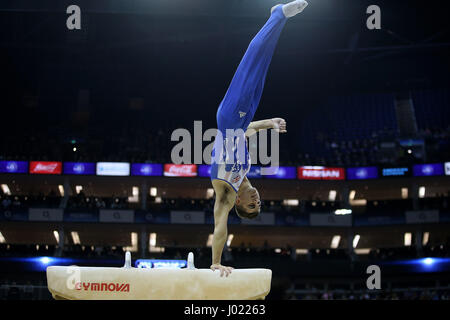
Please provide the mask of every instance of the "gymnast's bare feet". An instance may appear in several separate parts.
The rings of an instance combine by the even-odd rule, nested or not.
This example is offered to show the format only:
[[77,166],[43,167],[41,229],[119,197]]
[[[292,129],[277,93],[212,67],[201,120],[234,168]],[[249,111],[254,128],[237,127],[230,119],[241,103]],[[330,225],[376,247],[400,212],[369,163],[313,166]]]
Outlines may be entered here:
[[213,271],[218,270],[220,270],[220,275],[221,277],[225,274],[227,278],[230,273],[231,275],[231,273],[234,268],[230,267],[227,267],[220,264],[214,264],[209,268]]

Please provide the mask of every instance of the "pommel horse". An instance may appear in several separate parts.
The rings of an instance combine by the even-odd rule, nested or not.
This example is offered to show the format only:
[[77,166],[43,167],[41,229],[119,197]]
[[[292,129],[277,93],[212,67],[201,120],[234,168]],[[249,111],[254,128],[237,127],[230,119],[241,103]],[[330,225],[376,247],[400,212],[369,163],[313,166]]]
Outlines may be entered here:
[[121,267],[89,267],[67,266],[51,266],[46,269],[48,288],[54,299],[59,300],[263,300],[270,293],[272,273],[271,269],[234,269],[228,277],[220,277],[220,270],[200,269],[194,268],[193,253],[189,252],[187,268],[179,269],[157,269],[135,268],[131,266],[131,252],[125,252],[125,265]]

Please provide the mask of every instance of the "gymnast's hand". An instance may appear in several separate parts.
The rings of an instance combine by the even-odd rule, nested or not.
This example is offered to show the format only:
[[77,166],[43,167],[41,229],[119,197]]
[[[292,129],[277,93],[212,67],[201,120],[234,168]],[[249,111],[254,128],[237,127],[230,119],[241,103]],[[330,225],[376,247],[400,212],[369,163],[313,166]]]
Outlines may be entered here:
[[286,133],[287,131],[287,125],[285,120],[281,118],[272,118],[273,128],[274,129],[278,132],[282,133]]
[[231,275],[231,273],[234,268],[230,267],[227,267],[220,264],[214,264],[209,268],[213,271],[216,270],[220,270],[220,275],[221,277],[225,274],[227,278],[230,273]]

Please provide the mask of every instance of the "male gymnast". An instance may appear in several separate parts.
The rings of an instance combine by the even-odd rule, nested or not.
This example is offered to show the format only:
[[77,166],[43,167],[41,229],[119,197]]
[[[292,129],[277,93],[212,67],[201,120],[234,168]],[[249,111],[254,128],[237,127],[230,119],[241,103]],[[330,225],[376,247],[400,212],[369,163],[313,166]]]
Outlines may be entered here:
[[303,11],[308,4],[305,0],[298,0],[285,4],[275,5],[271,10],[271,15],[266,23],[251,42],[233,78],[226,94],[217,111],[217,121],[218,129],[212,153],[211,172],[211,179],[216,196],[214,208],[214,217],[215,225],[212,244],[212,261],[211,270],[220,270],[220,276],[229,275],[234,268],[221,265],[221,256],[227,237],[227,221],[230,210],[234,207],[237,215],[242,219],[255,219],[260,212],[261,204],[259,193],[251,184],[246,175],[250,169],[250,157],[247,148],[246,138],[260,130],[269,129],[274,129],[281,133],[286,133],[286,122],[282,117],[251,122],[258,107],[264,86],[266,75],[280,35],[288,18],[292,17]]

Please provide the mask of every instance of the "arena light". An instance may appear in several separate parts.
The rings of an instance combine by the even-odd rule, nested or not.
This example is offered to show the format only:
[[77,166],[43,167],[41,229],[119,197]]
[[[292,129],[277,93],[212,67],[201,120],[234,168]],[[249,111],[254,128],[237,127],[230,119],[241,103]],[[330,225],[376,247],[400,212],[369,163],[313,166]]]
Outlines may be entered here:
[[155,247],[156,245],[157,234],[155,233],[151,233],[150,236],[149,241],[150,247]]
[[392,261],[388,262],[384,262],[383,264],[398,265],[407,265],[411,268],[413,272],[445,272],[449,270],[450,266],[450,258],[425,257],[425,258],[405,260]]
[[275,251],[275,253],[281,253],[282,249],[281,251],[281,248],[277,248],[273,251]]
[[60,193],[61,196],[64,197],[64,193],[65,194],[63,185],[58,185],[58,189]]
[[297,249],[295,250],[296,254],[308,254],[308,249]]
[[124,251],[137,252],[138,250],[138,234],[136,232],[132,232],[131,235],[131,246],[123,248]]
[[424,198],[425,196],[426,188],[424,186],[420,186],[422,187],[419,187],[419,198]]
[[132,196],[130,197],[128,197],[128,202],[133,203],[138,203],[139,201],[139,188],[137,186],[133,186],[132,189]]
[[10,189],[9,188],[7,184],[1,184],[1,186],[3,193],[7,195],[11,195]]
[[351,190],[349,194],[349,200],[352,201],[354,200],[356,195],[356,191],[355,190]]
[[401,195],[402,199],[407,199],[408,197],[408,188],[401,188]]
[[347,215],[352,214],[352,210],[350,209],[338,209],[336,210],[335,211],[335,215]]
[[334,201],[336,200],[337,192],[336,190],[330,190],[329,193],[329,198],[328,196],[329,201],[335,202]]
[[162,198],[160,197],[156,197],[155,199],[155,203],[162,203]]
[[214,189],[212,188],[208,188],[206,192],[206,199],[210,199],[214,197]]
[[71,234],[73,242],[75,245],[79,245],[81,244],[78,232],[74,231],[72,231]]
[[165,251],[165,248],[163,247],[156,247],[157,234],[155,233],[151,233],[149,237],[149,251],[153,253],[160,253]]
[[76,189],[76,193],[79,194],[83,189],[84,188],[80,185],[78,185],[74,188]]
[[0,231],[0,243],[5,243],[6,241],[2,233]]
[[55,238],[57,243],[59,244],[60,239],[59,234],[59,232],[55,230],[54,232],[53,230],[53,234]]
[[155,187],[151,187],[150,190],[150,196],[155,197],[157,196],[157,188]]
[[355,199],[350,201],[350,205],[355,206],[366,206],[367,204],[367,200],[365,199]]
[[283,200],[283,205],[286,206],[298,206],[299,204],[299,200],[297,199],[287,199]]
[[422,245],[425,246],[427,245],[429,241],[429,237],[430,233],[428,232],[424,232],[422,240]]
[[354,250],[356,254],[360,255],[369,254],[371,250],[370,248],[359,248],[361,249],[356,249]]
[[232,239],[233,241],[234,235],[232,234],[231,233],[228,237],[227,242],[227,246],[230,247],[231,245]]
[[138,237],[137,232],[132,232],[131,235],[131,246],[130,250],[126,250],[124,251],[129,251],[134,252],[138,251],[138,247],[137,243],[138,241]]
[[411,246],[412,238],[412,234],[408,232],[404,234],[404,246]]
[[338,248],[340,241],[341,237],[340,235],[336,235],[334,236],[333,237],[331,243],[331,248],[334,249]]
[[359,236],[358,234],[354,236],[353,241],[353,248],[356,248],[360,239],[360,234]]
[[213,235],[214,234],[209,234],[206,245],[208,246],[206,247],[212,247]]

